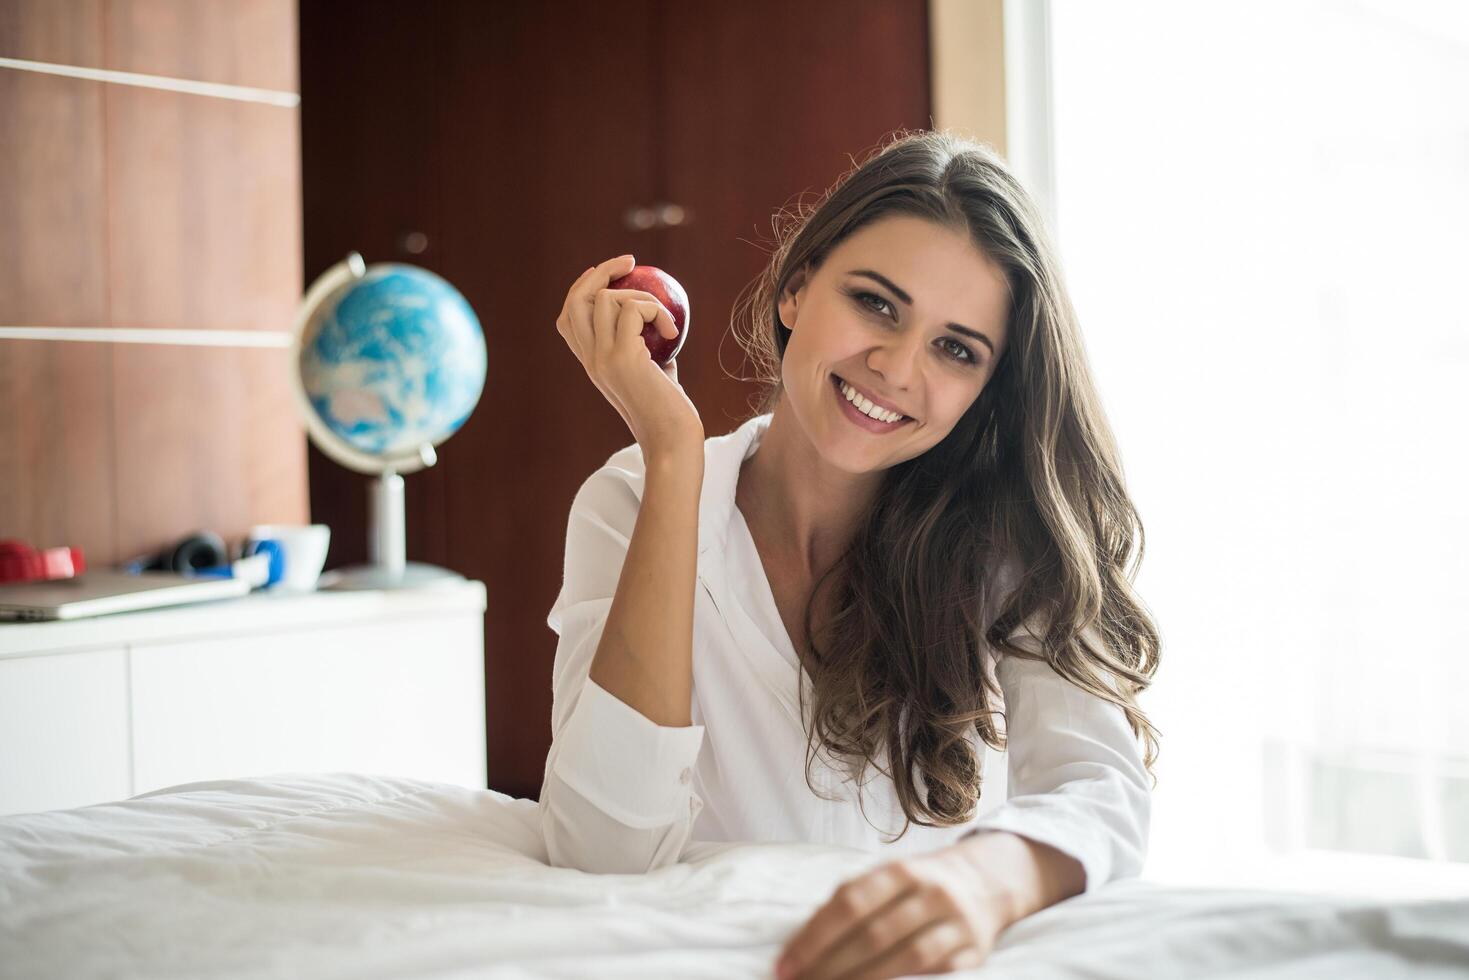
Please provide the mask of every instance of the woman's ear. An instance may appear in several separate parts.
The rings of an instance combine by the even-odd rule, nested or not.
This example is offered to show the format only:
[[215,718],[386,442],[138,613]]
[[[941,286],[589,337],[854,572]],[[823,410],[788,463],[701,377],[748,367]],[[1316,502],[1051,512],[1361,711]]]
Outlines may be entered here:
[[787,329],[795,329],[800,301],[804,294],[808,279],[807,269],[804,267],[793,274],[782,291],[778,306],[781,322]]

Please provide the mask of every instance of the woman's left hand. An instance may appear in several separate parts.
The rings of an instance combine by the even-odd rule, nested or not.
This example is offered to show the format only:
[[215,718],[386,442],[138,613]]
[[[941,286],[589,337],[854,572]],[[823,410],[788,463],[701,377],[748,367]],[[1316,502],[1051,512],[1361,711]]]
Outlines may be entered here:
[[883,865],[838,887],[832,898],[787,942],[777,963],[778,980],[874,980],[976,967],[986,961],[1000,933],[1010,924],[1010,899],[975,860],[974,850],[958,845]]

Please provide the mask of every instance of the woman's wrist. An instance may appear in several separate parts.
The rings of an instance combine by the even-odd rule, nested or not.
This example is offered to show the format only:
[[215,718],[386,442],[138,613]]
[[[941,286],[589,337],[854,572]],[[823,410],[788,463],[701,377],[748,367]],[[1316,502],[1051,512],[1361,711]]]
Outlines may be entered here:
[[1006,926],[1084,890],[1085,874],[1079,861],[1049,846],[1007,831],[985,830],[962,839],[953,845],[973,869],[977,892],[997,910]]
[[702,477],[704,466],[704,446],[702,440],[686,439],[649,448],[644,453],[645,468],[648,479],[662,479],[665,475],[686,477],[691,474]]

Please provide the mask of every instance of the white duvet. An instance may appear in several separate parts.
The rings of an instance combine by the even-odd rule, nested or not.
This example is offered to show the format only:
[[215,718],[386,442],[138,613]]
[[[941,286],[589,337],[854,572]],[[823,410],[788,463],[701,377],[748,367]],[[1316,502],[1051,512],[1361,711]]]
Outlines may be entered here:
[[[694,845],[686,862],[642,876],[602,876],[546,866],[535,802],[441,784],[344,773],[190,784],[120,803],[0,818],[0,977],[432,977],[766,977],[780,945],[841,883],[879,860],[856,850],[816,845]],[[1128,880],[1044,910],[1007,930],[985,968],[959,975],[1001,980],[1016,978],[1368,978],[1469,976],[1469,900],[1376,903],[1234,890],[1184,889]]]

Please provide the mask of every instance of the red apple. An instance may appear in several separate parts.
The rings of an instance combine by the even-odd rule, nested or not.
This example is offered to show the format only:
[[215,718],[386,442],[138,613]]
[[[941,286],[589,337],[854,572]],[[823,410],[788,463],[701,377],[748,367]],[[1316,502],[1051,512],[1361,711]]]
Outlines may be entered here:
[[681,284],[661,269],[648,265],[637,265],[627,274],[609,283],[609,288],[642,290],[653,295],[671,314],[677,333],[674,339],[665,338],[659,331],[656,321],[644,323],[642,337],[654,362],[663,367],[677,356],[685,341],[690,320],[688,295]]

